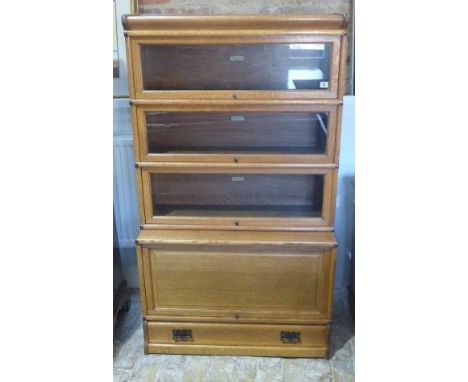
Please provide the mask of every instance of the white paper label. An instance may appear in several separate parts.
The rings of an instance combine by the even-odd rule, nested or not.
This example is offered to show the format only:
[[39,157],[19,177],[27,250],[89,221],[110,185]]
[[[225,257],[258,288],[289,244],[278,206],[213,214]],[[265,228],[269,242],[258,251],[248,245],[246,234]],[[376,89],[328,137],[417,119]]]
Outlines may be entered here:
[[236,182],[242,182],[244,181],[244,177],[242,176],[233,176],[232,178],[231,176],[231,181]]
[[244,61],[244,56],[240,55],[233,55],[235,56],[230,56],[229,59],[231,62],[237,62]]
[[245,119],[245,117],[241,115],[237,115],[235,116],[231,116],[230,119],[232,121],[244,121]]
[[328,81],[321,81],[319,85],[321,89],[322,88],[328,88],[329,84]]

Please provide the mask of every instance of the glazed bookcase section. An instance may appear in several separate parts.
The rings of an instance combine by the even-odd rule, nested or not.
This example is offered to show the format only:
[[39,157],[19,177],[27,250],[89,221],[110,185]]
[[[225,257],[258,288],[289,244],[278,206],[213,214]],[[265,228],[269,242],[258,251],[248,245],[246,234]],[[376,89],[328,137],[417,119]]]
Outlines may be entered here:
[[[279,17],[248,16],[243,18],[236,17],[200,16],[181,17],[166,24],[167,16],[129,16],[124,21],[128,43],[129,68],[131,76],[131,97],[135,99],[201,99],[232,100],[267,99],[339,99],[340,66],[340,53],[346,32],[343,19],[334,15],[321,18],[291,15]],[[322,30],[313,29],[320,22]]]
[[270,227],[279,229],[284,228],[310,229],[331,227],[332,223],[332,196],[335,189],[336,172],[331,168],[290,168],[282,166],[271,167],[247,166],[200,166],[187,164],[172,167],[165,165],[141,167],[145,224],[158,224],[195,226],[201,229],[214,226],[233,229]]
[[137,106],[138,133],[140,142],[140,157],[142,161],[155,162],[181,162],[254,163],[299,163],[303,162],[334,163],[337,113],[338,105],[311,105],[298,107],[294,105],[267,105],[262,107],[214,108],[187,105],[184,109],[167,106]]

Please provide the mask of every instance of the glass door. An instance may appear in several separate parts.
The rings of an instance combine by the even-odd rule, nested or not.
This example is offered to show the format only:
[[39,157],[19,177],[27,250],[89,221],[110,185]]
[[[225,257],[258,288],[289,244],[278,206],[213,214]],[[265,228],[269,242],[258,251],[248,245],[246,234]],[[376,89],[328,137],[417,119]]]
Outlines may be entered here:
[[141,108],[138,112],[141,145],[140,149],[142,161],[174,161],[229,162],[233,163],[254,162],[334,162],[334,155],[336,124],[336,106],[315,105],[299,111],[284,111],[280,110],[250,111],[241,108],[234,111],[166,111],[162,108]]
[[166,165],[161,168],[143,168],[143,175],[146,223],[167,224],[188,224],[226,226],[230,228],[253,226],[296,226],[325,226],[330,224],[331,198],[334,173],[332,169],[315,169],[301,170],[301,173],[284,169],[278,173],[266,171],[253,167],[233,170],[228,168],[215,170],[209,167],[177,168],[172,172]]

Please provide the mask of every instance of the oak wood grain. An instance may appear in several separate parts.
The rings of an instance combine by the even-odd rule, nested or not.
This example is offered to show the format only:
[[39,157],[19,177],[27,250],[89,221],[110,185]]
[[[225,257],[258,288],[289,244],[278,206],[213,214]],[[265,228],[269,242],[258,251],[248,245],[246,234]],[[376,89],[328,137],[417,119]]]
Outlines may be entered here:
[[145,286],[147,294],[147,310],[149,315],[221,317],[235,317],[240,322],[245,318],[296,318],[304,321],[322,319],[329,319],[329,274],[332,259],[330,250],[320,249],[314,250],[308,249],[225,247],[151,248],[143,253],[145,268]]
[[244,231],[233,231],[229,230],[221,231],[207,231],[167,229],[142,229],[137,238],[137,243],[146,246],[151,246],[164,244],[173,245],[179,244],[218,245],[281,245],[298,245],[322,248],[331,248],[337,246],[337,242],[333,232],[302,232],[288,231],[276,232],[256,230],[254,232]]
[[[329,327],[325,325],[321,326],[287,325],[254,325],[246,324],[238,325],[232,324],[184,322],[156,322],[148,321],[148,335],[149,339],[148,348],[150,353],[177,354],[222,355],[242,355],[288,357],[326,357],[329,348],[328,343]],[[181,329],[190,328],[192,335],[192,341],[178,342],[173,340],[173,330]],[[281,332],[291,332],[300,333],[300,341],[296,343],[285,343],[281,341]]]
[[293,32],[300,34],[311,33],[321,33],[325,31],[330,31],[330,33],[346,33],[347,25],[345,18],[341,15],[336,14],[322,14],[310,15],[289,14],[287,15],[184,15],[176,16],[154,15],[130,15],[124,16],[122,22],[125,31],[146,31],[150,33],[157,34],[166,31],[177,30],[190,31],[195,34],[202,34],[207,31],[226,31],[230,30],[232,32],[245,30],[250,32],[254,31],[260,34],[270,30],[283,30]]

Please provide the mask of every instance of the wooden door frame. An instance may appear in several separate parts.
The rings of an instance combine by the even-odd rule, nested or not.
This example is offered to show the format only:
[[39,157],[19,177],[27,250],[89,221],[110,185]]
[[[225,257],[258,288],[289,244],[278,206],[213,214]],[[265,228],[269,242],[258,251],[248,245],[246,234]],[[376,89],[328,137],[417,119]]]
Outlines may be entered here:
[[[194,162],[217,163],[334,163],[337,132],[339,105],[308,104],[300,105],[285,103],[278,104],[270,103],[257,105],[253,104],[226,104],[222,106],[206,105],[195,103],[158,104],[150,105],[133,105],[137,129],[136,135],[138,143],[136,148],[139,160],[143,162]],[[328,114],[327,139],[325,154],[247,154],[243,153],[237,154],[217,154],[195,153],[185,154],[181,153],[173,154],[149,154],[148,147],[145,113],[148,112],[221,112],[230,113],[263,112],[322,112]]]
[[[178,30],[179,34],[172,34],[157,36],[131,36],[131,32],[127,32],[128,56],[131,63],[128,68],[133,72],[128,76],[133,78],[130,82],[130,93],[132,99],[165,100],[215,100],[260,100],[323,99],[338,99],[341,67],[340,58],[342,39],[340,35],[308,35],[304,36],[292,35],[260,35],[256,33],[248,34],[237,32],[233,29],[229,34],[221,35],[205,35],[201,34],[193,35],[193,31],[184,34],[182,30]],[[308,43],[331,43],[332,47],[330,55],[330,70],[329,79],[330,87],[326,90],[304,90],[300,91],[288,90],[271,91],[267,90],[209,90],[205,91],[183,90],[170,90],[152,91],[144,90],[141,66],[141,45],[206,45],[221,44],[225,45],[236,44],[248,45],[255,44],[306,44]]]
[[[169,227],[194,229],[235,230],[303,230],[307,231],[322,230],[328,231],[333,230],[337,173],[334,165],[313,165],[307,166],[294,164],[290,165],[278,164],[228,164],[176,163],[172,164],[162,163],[138,163],[141,173],[141,177],[143,197],[143,204],[145,220],[144,224],[145,228],[165,228]],[[322,216],[318,218],[278,218],[264,217],[260,218],[254,217],[177,217],[167,216],[157,217],[153,216],[153,208],[150,173],[182,173],[229,174],[261,174],[274,175],[285,174],[315,175],[324,174],[324,180]]]

